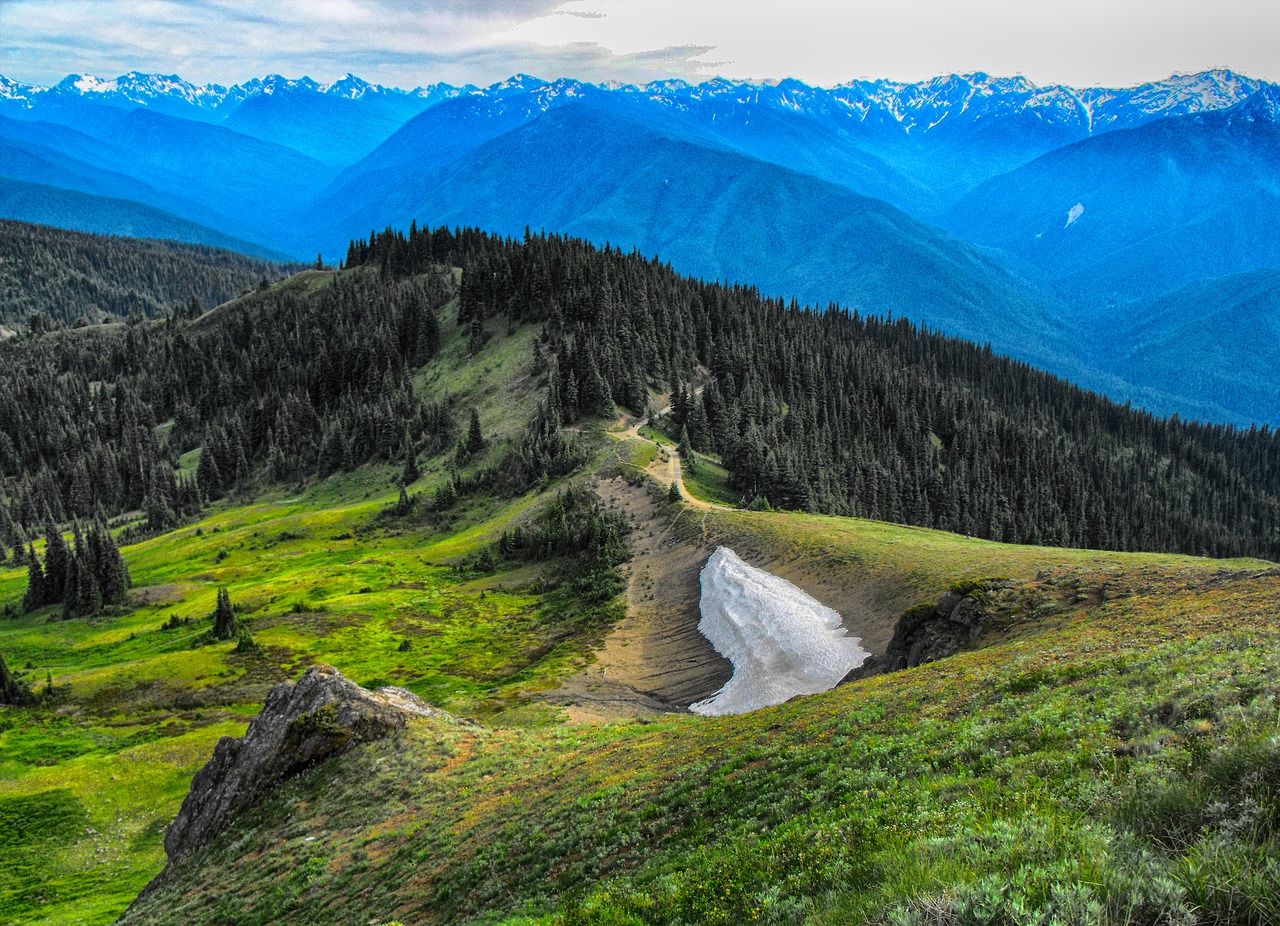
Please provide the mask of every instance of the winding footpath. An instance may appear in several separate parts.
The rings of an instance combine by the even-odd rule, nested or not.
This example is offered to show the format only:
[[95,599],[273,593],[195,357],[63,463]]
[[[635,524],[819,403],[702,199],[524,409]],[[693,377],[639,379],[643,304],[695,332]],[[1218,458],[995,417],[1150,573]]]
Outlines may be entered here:
[[[735,510],[728,506],[709,502],[695,497],[688,490],[683,479],[683,470],[681,456],[676,448],[653,440],[641,434],[640,430],[650,422],[647,416],[635,422],[631,427],[617,435],[617,439],[622,440],[634,439],[651,444],[657,448],[658,458],[646,468],[647,472],[658,480],[665,487],[675,484],[683,502],[693,508],[704,511],[715,510]],[[670,411],[669,407],[662,410],[660,415]]]

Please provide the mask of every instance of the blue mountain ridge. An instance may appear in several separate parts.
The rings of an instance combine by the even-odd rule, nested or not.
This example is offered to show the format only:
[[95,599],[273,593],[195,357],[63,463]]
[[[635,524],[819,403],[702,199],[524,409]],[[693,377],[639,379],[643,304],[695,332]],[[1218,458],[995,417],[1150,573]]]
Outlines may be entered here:
[[[1023,78],[951,75],[913,84],[867,80],[821,89],[792,80],[765,85],[717,79],[698,84],[600,85],[519,75],[488,87],[384,88],[349,75],[331,84],[273,76],[230,87],[198,87],[171,76],[130,74],[108,81],[74,75],[48,91],[0,77],[0,177],[136,202],[246,243],[303,257],[341,255],[349,238],[408,221],[477,225],[516,235],[529,225],[657,254],[683,271],[753,284],[767,293],[909,317],[982,342],[1149,408],[1234,421],[1280,421],[1261,399],[1280,374],[1253,371],[1248,340],[1197,356],[1218,368],[1201,377],[1166,375],[1177,362],[1167,350],[1139,360],[1112,321],[1138,317],[1154,299],[1187,288],[1230,305],[1232,288],[1208,285],[1217,278],[1280,266],[1276,242],[1277,86],[1219,69],[1123,89],[1038,87]],[[1161,327],[1182,331],[1193,300],[1177,298],[1158,316]],[[97,204],[76,218],[72,199],[62,201],[64,221],[92,230]],[[1246,368],[1254,385],[1234,397],[1225,378]]]
[[218,247],[272,260],[284,261],[289,259],[287,255],[191,222],[179,216],[133,201],[95,195],[0,177],[0,215],[20,221],[100,234],[167,240]]

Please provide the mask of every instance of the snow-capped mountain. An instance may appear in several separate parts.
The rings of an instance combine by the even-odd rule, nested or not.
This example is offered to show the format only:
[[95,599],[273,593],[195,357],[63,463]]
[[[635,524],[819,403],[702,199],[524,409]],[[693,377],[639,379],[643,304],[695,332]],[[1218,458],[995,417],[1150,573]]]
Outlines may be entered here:
[[[332,83],[321,83],[309,77],[287,78],[277,74],[256,78],[228,87],[217,84],[195,85],[176,75],[146,74],[134,71],[111,79],[73,73],[49,88],[24,83],[0,76],[0,100],[22,102],[31,107],[39,97],[71,97],[118,106],[150,107],[192,118],[204,118],[219,111],[224,117],[238,105],[255,96],[294,93],[305,95],[321,95],[353,101],[368,100],[415,100],[429,105],[468,92],[477,92],[475,87],[456,88],[445,83],[405,90],[370,83],[350,73]],[[184,114],[174,109],[187,109]]]
[[1180,115],[1189,115],[1226,109],[1242,102],[1265,87],[1276,87],[1222,68],[1193,74],[1176,74],[1166,79],[1123,90],[1096,88],[1085,91],[1080,95],[1092,114],[1095,126],[1100,128],[1130,127],[1155,118]]
[[91,98],[117,106],[138,106],[155,108],[170,112],[188,108],[198,111],[212,112],[228,100],[229,93],[227,88],[214,84],[199,86],[184,80],[176,75],[144,74],[137,72],[130,72],[114,79],[106,80],[90,75],[69,75],[49,90],[50,97],[63,96],[76,96]]
[[1265,85],[1246,100],[1228,109],[1227,114],[1233,121],[1237,119],[1247,122],[1259,121],[1280,124],[1280,86],[1272,85]]
[[[641,85],[610,83],[591,85],[564,79],[550,82],[521,73],[483,88],[434,84],[407,90],[370,83],[350,73],[333,82],[270,75],[227,87],[216,84],[195,85],[175,75],[128,73],[112,79],[73,73],[48,90],[56,94],[72,94],[108,102],[150,106],[159,101],[182,102],[199,109],[213,110],[257,96],[288,92],[326,95],[349,100],[411,98],[434,103],[468,94],[491,99],[542,93],[550,86],[557,89],[543,99],[550,106],[558,95],[587,87],[646,99],[667,106],[691,111],[711,104],[764,105],[817,118],[892,122],[907,132],[926,132],[951,122],[1035,112],[1047,123],[1084,126],[1087,132],[1132,126],[1153,118],[1227,109],[1257,92],[1265,83],[1222,68],[1193,74],[1180,74],[1131,88],[1074,88],[1064,85],[1038,86],[1023,76],[996,77],[980,72],[962,75],[946,75],[915,83],[884,80],[856,80],[830,88],[814,87],[790,78],[776,83],[738,82],[719,77],[693,86],[682,80],[663,80]],[[47,89],[0,77],[0,99],[35,101]]]
[[0,75],[0,101],[22,108],[30,108],[39,96],[47,92],[47,88],[23,83]]

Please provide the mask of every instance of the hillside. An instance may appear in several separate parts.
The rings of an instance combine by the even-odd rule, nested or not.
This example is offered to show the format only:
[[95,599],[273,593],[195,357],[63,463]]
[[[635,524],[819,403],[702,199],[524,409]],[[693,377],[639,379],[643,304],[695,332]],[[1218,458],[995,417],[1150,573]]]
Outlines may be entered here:
[[1272,238],[1257,233],[1280,217],[1280,171],[1273,153],[1280,147],[1280,126],[1275,117],[1275,93],[1264,91],[1227,111],[1165,119],[1138,128],[1108,133],[1061,148],[973,190],[946,214],[944,225],[971,240],[1003,248],[1040,268],[1064,288],[1087,294],[1128,298],[1150,297],[1201,279],[1280,266],[1280,250]]
[[429,719],[304,773],[228,832],[175,869],[125,917],[125,923],[349,922],[353,915],[381,922],[625,923],[742,922],[1015,922],[1031,914],[1074,922],[1267,923],[1277,915],[1276,868],[1275,629],[1245,618],[1206,620],[1203,607],[1225,593],[1238,608],[1275,606],[1275,571],[1148,583],[1101,606],[1075,604],[1100,579],[1060,573],[1022,589],[1035,619],[1008,610],[1006,640],[974,653],[738,718],[671,717],[648,725],[583,726],[551,732],[474,728]]
[[[1093,321],[1186,286],[1276,266],[1276,85],[1219,68],[1124,88],[1037,86],[1025,78],[956,73],[916,83],[865,79],[834,87],[711,80],[694,86],[677,80],[633,86],[515,76],[487,87],[436,85],[408,90],[377,86],[350,75],[330,84],[272,75],[231,87],[194,85],[174,75],[126,74],[111,80],[76,74],[48,89],[0,78],[0,172],[6,180],[3,216],[107,233],[157,234],[301,260],[342,252],[353,229],[449,224],[520,235],[526,227],[658,254],[679,270],[822,306],[836,300],[868,314],[908,318],[1018,357],[1120,401],[1200,420],[1277,426],[1274,405],[1254,398],[1278,387],[1276,374],[1259,369],[1257,387],[1235,393],[1218,385],[1252,360],[1246,343],[1200,355],[1211,367],[1203,377],[1169,378],[1115,346]],[[115,200],[111,204],[65,193],[15,193],[14,181]]]
[[[1159,421],[957,340],[843,313],[813,313],[742,289],[683,279],[658,262],[548,235],[519,240],[438,229],[351,242],[344,271],[305,271],[199,316],[45,332],[0,344],[3,475],[0,655],[32,702],[0,707],[0,818],[16,836],[0,845],[0,919],[21,923],[85,923],[132,922],[913,922],[945,923],[969,910],[1102,910],[1086,922],[1266,923],[1275,912],[1277,628],[1275,434]],[[720,544],[836,609],[869,652],[885,658],[920,611],[955,588],[982,609],[981,629],[952,656],[747,715],[707,720],[684,710],[723,684],[731,669],[698,632],[698,571]],[[275,686],[325,662],[369,689],[395,685],[432,706],[359,746],[332,712],[291,718],[292,743],[339,742],[324,761],[304,762],[210,842],[199,840],[139,899],[166,864],[164,834],[221,737],[243,735]],[[113,603],[81,593],[118,541],[133,584]],[[32,554],[70,597],[31,601]],[[216,613],[225,590],[233,629],[219,637]],[[1258,557],[1212,560],[1157,550]]]
[[[418,166],[395,172],[398,180],[344,188],[332,199],[322,200],[309,227],[378,228],[413,217],[422,225],[472,224],[517,236],[527,227],[551,229],[602,244],[614,242],[670,263],[677,271],[711,280],[749,281],[765,294],[818,305],[836,302],[866,311],[926,321],[933,327],[974,339],[991,339],[1000,350],[1043,361],[1066,336],[1051,320],[1052,308],[1035,291],[981,252],[876,200],[724,150],[690,142],[632,118],[587,103],[569,102],[494,140],[431,175],[413,146],[405,149]],[[338,241],[326,237],[322,250],[333,254]],[[591,179],[565,185],[565,176]]]
[[23,223],[49,226],[88,233],[173,241],[235,251],[274,260],[285,260],[284,255],[184,219],[176,215],[130,200],[94,195],[56,187],[24,182],[0,177],[0,210],[7,219]]
[[[0,427],[13,449],[4,465],[12,524],[0,537],[10,549],[49,518],[110,516],[145,507],[158,528],[168,528],[176,515],[252,482],[256,470],[293,480],[353,469],[368,462],[400,463],[446,450],[463,428],[468,410],[415,384],[454,324],[466,330],[469,350],[481,351],[493,326],[546,325],[534,352],[545,411],[527,425],[530,450],[492,475],[497,484],[514,485],[545,469],[560,470],[573,455],[552,436],[587,415],[611,415],[617,405],[641,414],[653,393],[673,395],[673,427],[687,430],[692,449],[722,457],[734,501],[767,500],[777,507],[891,520],[1008,541],[1221,555],[1275,555],[1280,444],[1274,432],[1170,423],[1114,404],[981,348],[914,328],[835,310],[818,313],[743,289],[682,278],[657,261],[550,235],[518,242],[476,232],[438,229],[351,243],[345,263],[361,272],[305,275],[185,326],[145,326],[99,333],[93,340],[61,332],[15,344],[0,367]],[[202,448],[196,481],[174,479],[174,458]],[[447,325],[435,316],[455,292],[459,306]],[[91,396],[112,414],[81,415]],[[164,442],[150,429],[172,420]],[[699,395],[688,391],[709,373],[711,380]]]
[[[1244,420],[1265,420],[1277,403],[1277,390],[1269,374],[1280,360],[1275,349],[1280,342],[1280,270],[1259,270],[1196,283],[1112,312],[1101,312],[1087,323],[1118,348],[1111,357],[1098,357],[1114,369],[1141,369],[1143,381],[1170,394],[1183,390],[1203,397],[1205,403],[1196,415],[1205,419],[1228,420],[1241,413]],[[1137,402],[1160,409],[1158,399],[1134,397]]]
[[24,326],[34,313],[45,313],[54,323],[71,324],[83,317],[92,323],[102,319],[122,320],[132,315],[151,317],[167,315],[177,307],[189,312],[192,298],[205,307],[213,307],[258,285],[263,278],[274,282],[292,268],[225,250],[138,238],[109,238],[60,230],[55,228],[0,220],[0,322]]

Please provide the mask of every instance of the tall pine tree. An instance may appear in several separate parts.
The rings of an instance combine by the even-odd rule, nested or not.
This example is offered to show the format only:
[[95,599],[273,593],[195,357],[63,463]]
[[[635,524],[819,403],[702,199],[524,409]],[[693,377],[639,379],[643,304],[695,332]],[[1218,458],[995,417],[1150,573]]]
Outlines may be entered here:
[[215,639],[226,640],[235,638],[238,630],[236,616],[227,589],[223,587],[218,590],[216,607],[212,616],[214,621],[213,635]]
[[23,599],[23,607],[25,612],[29,613],[42,607],[47,603],[45,575],[33,546],[29,548],[28,567],[28,586]]
[[50,521],[45,530],[45,603],[59,603],[63,601],[70,558],[70,552],[60,531]]

